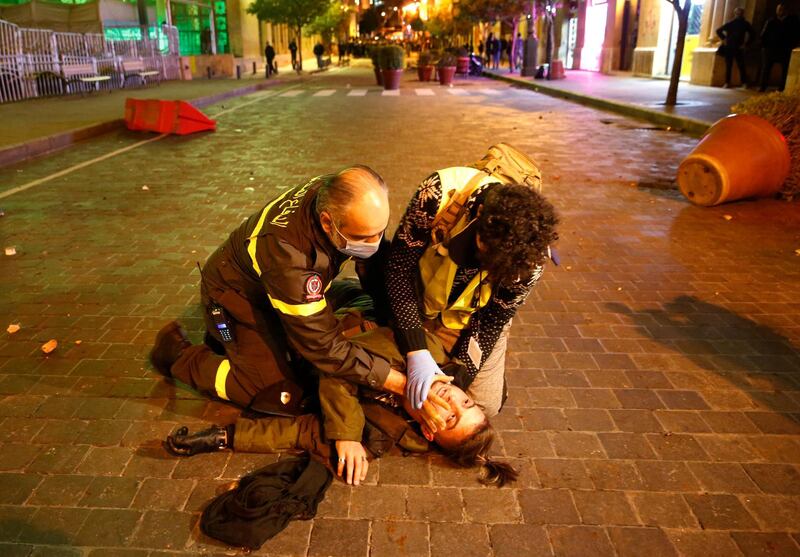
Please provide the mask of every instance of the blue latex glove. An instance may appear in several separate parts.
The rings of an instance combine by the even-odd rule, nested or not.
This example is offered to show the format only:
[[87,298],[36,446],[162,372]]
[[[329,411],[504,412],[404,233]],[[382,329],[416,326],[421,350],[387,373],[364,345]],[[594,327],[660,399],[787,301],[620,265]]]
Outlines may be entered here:
[[407,355],[407,379],[405,395],[414,409],[421,409],[424,401],[426,400],[435,375],[440,374],[441,371],[428,350],[421,350],[412,352]]

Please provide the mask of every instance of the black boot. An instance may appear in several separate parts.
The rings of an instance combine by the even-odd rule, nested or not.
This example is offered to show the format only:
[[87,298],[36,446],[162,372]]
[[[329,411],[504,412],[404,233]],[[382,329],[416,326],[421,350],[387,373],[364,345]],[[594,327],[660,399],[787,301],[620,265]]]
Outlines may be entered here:
[[187,427],[183,426],[167,437],[164,443],[166,449],[172,454],[176,456],[191,456],[201,453],[215,452],[229,447],[227,428],[214,425],[208,429],[190,434]]
[[153,349],[150,353],[150,361],[155,369],[167,377],[171,377],[171,367],[181,354],[182,351],[192,345],[185,331],[177,321],[173,321],[166,325],[157,333]]

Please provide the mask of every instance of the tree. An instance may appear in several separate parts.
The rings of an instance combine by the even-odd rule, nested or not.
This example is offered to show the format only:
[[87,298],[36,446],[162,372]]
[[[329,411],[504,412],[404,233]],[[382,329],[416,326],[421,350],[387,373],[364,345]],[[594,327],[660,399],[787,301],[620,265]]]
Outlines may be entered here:
[[327,11],[330,5],[329,0],[255,0],[247,9],[248,13],[256,15],[259,20],[287,24],[295,30],[298,46],[298,71],[302,70],[302,29]]
[[337,36],[340,30],[349,19],[349,10],[343,9],[343,5],[336,2],[331,2],[325,12],[321,15],[315,18],[307,28],[312,33],[317,33],[321,35],[324,43],[330,43],[332,35],[336,32]]
[[676,12],[678,20],[678,32],[673,64],[667,96],[665,102],[665,106],[675,106],[677,103],[677,95],[681,72],[685,42],[688,26],[688,20],[691,7],[691,0],[684,0],[683,6],[680,5],[680,0],[667,0],[674,8]]

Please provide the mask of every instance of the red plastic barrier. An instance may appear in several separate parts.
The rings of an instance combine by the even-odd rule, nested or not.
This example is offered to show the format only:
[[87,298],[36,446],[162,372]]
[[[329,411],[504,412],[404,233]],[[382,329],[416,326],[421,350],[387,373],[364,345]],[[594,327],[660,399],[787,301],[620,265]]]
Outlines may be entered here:
[[146,100],[127,98],[125,106],[125,121],[128,129],[138,131],[149,131],[182,135],[204,131],[216,131],[216,122],[185,101]]

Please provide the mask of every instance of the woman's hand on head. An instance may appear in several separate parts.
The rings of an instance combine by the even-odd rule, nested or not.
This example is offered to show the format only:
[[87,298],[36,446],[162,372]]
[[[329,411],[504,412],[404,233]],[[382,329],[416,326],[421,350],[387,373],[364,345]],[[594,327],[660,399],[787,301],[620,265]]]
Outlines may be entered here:
[[[345,480],[349,485],[357,485],[366,478],[369,466],[366,450],[360,442],[344,440],[336,440],[335,445],[338,459],[337,466],[337,475]],[[342,476],[346,471],[346,477]]]

